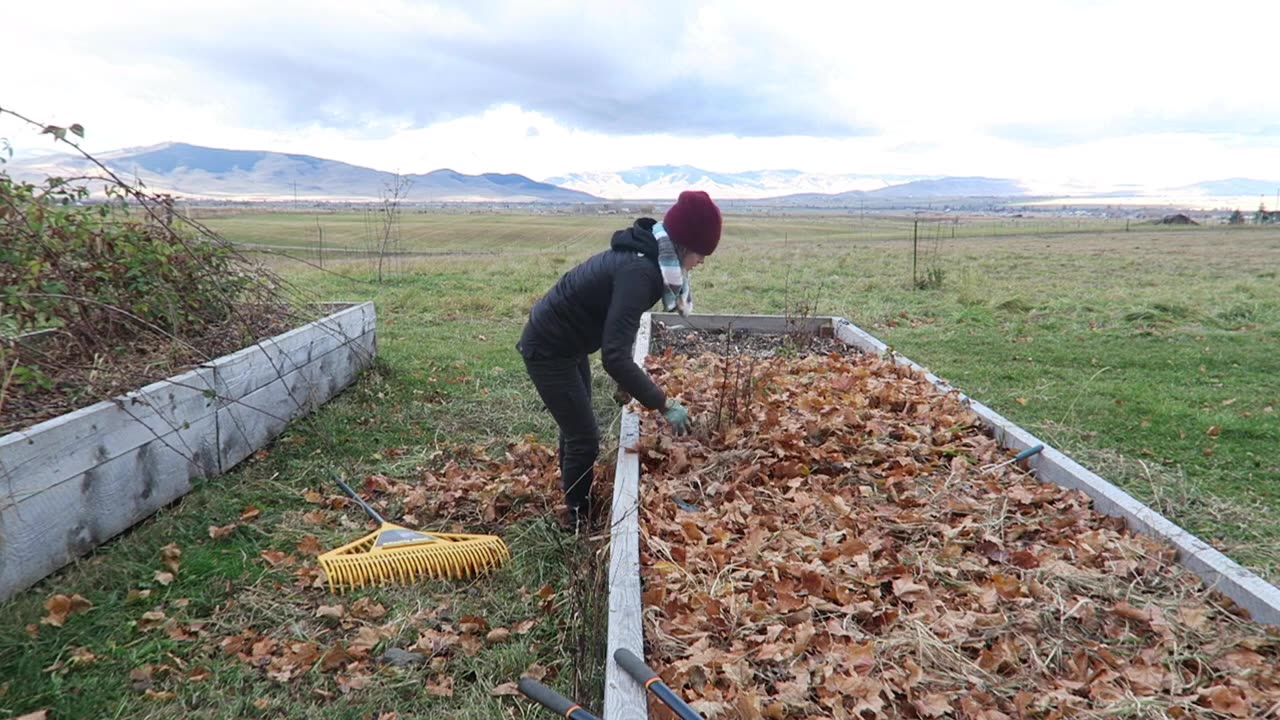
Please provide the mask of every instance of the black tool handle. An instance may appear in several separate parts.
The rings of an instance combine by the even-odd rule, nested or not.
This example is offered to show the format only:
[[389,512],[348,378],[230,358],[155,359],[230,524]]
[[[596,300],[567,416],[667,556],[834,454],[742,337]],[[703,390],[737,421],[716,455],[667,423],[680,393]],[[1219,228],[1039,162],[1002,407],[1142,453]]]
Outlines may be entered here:
[[385,524],[386,520],[379,514],[350,487],[343,481],[336,471],[331,471],[333,478],[341,488],[347,492],[375,521],[381,524]]
[[619,648],[614,655],[615,661],[635,680],[656,696],[683,720],[703,720],[702,716],[692,708],[661,680],[660,676],[641,659],[627,649]]
[[1044,444],[1037,444],[1026,449],[1019,453],[1014,457],[1013,462],[1016,463],[1038,454],[1044,450]]
[[520,679],[517,686],[520,692],[528,698],[561,716],[573,720],[598,720],[598,718],[554,690],[528,677]]
[[647,685],[652,680],[659,677],[657,673],[627,648],[620,648],[615,651],[614,659],[635,681],[643,685]]

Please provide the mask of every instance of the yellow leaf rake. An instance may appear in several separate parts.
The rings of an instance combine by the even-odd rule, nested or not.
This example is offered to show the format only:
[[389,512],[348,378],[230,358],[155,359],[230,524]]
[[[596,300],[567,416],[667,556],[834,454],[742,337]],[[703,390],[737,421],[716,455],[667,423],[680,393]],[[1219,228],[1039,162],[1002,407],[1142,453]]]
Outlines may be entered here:
[[388,522],[339,477],[336,481],[380,526],[378,530],[358,540],[323,554],[318,559],[326,575],[331,592],[336,592],[384,583],[410,583],[424,578],[447,579],[461,579],[478,575],[500,566],[511,556],[503,540],[498,536],[420,532]]

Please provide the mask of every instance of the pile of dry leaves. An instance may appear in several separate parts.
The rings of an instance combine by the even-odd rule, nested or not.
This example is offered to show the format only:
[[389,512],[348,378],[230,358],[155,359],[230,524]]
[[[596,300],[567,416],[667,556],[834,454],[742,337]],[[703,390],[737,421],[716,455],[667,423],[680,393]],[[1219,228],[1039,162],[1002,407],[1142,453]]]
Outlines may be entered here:
[[669,353],[650,367],[705,423],[691,438],[674,439],[648,417],[641,451],[644,477],[642,562],[648,658],[665,678],[709,718],[958,718],[976,720],[1127,717],[1212,718],[1280,717],[1280,635],[1248,621],[1239,610],[1173,563],[1171,549],[1125,531],[1121,523],[1095,513],[1084,494],[1039,483],[1016,467],[990,468],[1010,455],[979,429],[976,418],[954,395],[944,396],[919,374],[872,356],[828,354],[796,358],[686,357]]

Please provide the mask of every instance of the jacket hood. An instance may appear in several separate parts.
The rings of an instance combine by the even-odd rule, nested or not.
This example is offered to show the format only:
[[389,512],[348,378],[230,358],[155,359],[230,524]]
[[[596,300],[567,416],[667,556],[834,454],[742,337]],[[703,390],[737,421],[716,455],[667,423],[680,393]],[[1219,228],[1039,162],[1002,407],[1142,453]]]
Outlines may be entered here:
[[642,218],[635,221],[632,227],[615,232],[611,240],[611,249],[641,253],[656,260],[658,256],[658,243],[652,232],[652,228],[656,224],[656,220],[649,218]]

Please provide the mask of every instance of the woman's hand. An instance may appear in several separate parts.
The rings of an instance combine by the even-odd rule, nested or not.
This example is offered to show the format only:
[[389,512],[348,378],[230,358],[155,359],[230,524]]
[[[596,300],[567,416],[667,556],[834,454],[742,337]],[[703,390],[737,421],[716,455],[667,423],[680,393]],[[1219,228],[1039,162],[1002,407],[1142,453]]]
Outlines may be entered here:
[[668,398],[666,408],[663,412],[664,417],[672,427],[674,433],[679,436],[688,434],[690,429],[690,419],[688,410],[680,403],[674,399]]
[[620,387],[617,387],[612,396],[613,399],[616,404],[621,407],[626,405],[632,401],[632,396]]

